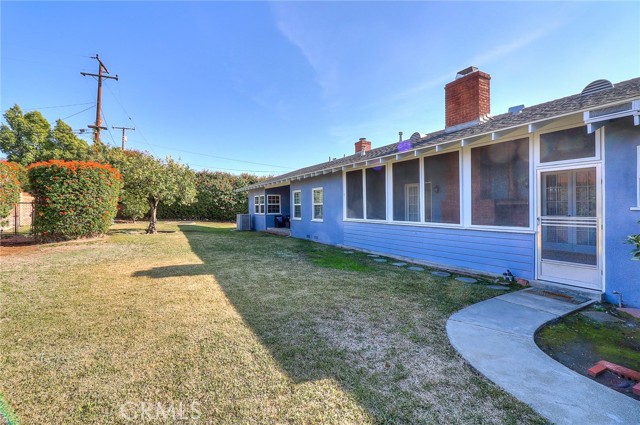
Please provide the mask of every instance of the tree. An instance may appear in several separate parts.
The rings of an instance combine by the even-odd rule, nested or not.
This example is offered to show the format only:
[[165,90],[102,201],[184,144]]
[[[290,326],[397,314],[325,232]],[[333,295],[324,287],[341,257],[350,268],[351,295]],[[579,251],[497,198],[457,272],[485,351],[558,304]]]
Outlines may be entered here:
[[15,204],[19,201],[21,189],[21,183],[20,179],[24,174],[24,170],[20,168],[19,164],[4,161],[0,161],[0,226],[3,226],[7,224],[6,220]]
[[15,105],[4,113],[4,117],[8,125],[2,124],[0,127],[0,149],[7,154],[7,159],[13,162],[17,162],[25,166],[38,160],[41,159],[42,153],[46,148],[51,130],[49,123],[39,111],[34,111],[24,114],[18,105]]
[[48,155],[53,159],[78,160],[84,160],[88,158],[89,154],[89,146],[86,141],[82,140],[74,134],[72,128],[62,120],[58,119],[53,130],[52,131],[48,146]]
[[124,184],[120,202],[138,203],[144,199],[148,204],[148,212],[150,209],[150,219],[147,233],[152,234],[156,233],[157,211],[159,203],[170,205],[177,203],[188,204],[194,201],[196,195],[195,180],[195,173],[185,165],[178,163],[169,157],[164,161],[145,153],[134,151],[126,151],[121,154],[119,158],[115,158],[116,165],[120,170],[123,176]]
[[239,189],[266,179],[267,178],[248,174],[235,175],[223,172],[199,171],[196,175],[196,188],[197,194],[195,202],[187,206],[175,205],[169,206],[161,204],[158,212],[159,218],[180,219],[192,219],[226,221],[235,220],[237,214],[245,213],[248,208],[248,198],[246,192],[238,192]]
[[18,105],[15,105],[3,113],[6,123],[0,126],[0,150],[7,154],[7,159],[26,166],[34,162],[54,159],[77,160],[86,160],[89,152],[89,144],[75,135],[70,127],[61,120],[57,120],[53,131],[47,120],[37,110],[24,113]]

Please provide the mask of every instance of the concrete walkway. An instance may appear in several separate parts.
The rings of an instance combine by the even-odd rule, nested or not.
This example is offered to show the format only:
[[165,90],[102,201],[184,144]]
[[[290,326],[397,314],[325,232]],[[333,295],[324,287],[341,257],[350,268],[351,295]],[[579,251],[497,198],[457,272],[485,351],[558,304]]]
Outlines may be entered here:
[[539,349],[532,338],[537,329],[547,322],[582,308],[591,303],[591,301],[579,305],[535,294],[534,288],[507,294],[475,304],[452,315],[447,322],[447,332],[453,347],[480,373],[534,409],[543,416],[558,424],[640,424],[640,402],[617,392],[571,370],[552,359]]

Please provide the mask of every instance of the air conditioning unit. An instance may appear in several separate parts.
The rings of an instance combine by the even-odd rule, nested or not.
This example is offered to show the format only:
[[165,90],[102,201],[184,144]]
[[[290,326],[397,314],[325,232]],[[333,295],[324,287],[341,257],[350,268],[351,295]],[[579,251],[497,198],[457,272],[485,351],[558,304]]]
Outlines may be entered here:
[[249,214],[237,214],[236,225],[236,230],[241,231],[250,231],[251,229],[251,215]]

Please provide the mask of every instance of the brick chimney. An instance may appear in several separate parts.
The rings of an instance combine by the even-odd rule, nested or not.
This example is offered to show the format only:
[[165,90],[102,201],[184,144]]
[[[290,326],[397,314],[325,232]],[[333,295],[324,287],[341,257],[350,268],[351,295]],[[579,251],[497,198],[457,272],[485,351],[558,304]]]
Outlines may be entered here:
[[365,139],[367,138],[360,138],[358,142],[355,143],[355,152],[356,154],[360,153],[363,155],[367,152],[371,150],[371,142],[367,140]]
[[463,124],[473,125],[486,119],[490,111],[490,75],[479,70],[475,67],[471,66],[461,71],[456,75],[456,79],[445,86],[446,128],[455,127],[462,128],[467,127]]

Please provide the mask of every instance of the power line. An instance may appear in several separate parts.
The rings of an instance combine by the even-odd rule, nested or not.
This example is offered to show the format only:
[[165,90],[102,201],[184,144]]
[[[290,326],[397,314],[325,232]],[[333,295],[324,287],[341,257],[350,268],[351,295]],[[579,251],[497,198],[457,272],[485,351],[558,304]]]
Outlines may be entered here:
[[172,148],[164,146],[158,145],[154,145],[154,146],[171,150],[180,151],[178,152],[188,153],[201,156],[205,156],[214,158],[219,159],[231,161],[244,163],[256,165],[261,165],[273,167],[278,168],[288,169],[292,169],[292,167],[287,167],[278,165],[263,163],[235,159],[208,154],[190,151],[176,148]]
[[[225,157],[202,153],[185,150],[172,147],[162,146],[163,145],[152,144],[145,140],[148,145],[166,149],[174,151],[209,157],[225,160],[255,165],[260,165],[277,168],[290,169],[294,169],[291,167],[287,167],[278,165],[256,162],[248,161]],[[111,94],[123,110],[129,119],[134,125],[137,129],[139,127],[134,121],[118,97],[110,87],[106,85],[107,88]],[[143,134],[140,132],[141,136]]]
[[95,107],[96,106],[92,104],[92,105],[85,109],[83,109],[83,110],[68,116],[60,119],[63,120],[63,121],[67,119],[72,117],[89,110]]
[[103,112],[101,111],[102,120],[103,120],[106,126],[106,128],[109,133],[111,139],[114,145],[114,147],[116,143],[112,133],[110,130],[108,123],[105,116]]
[[64,105],[48,106],[32,108],[25,108],[24,111],[26,112],[36,110],[45,109],[62,108],[76,106],[83,106],[91,104],[92,105],[96,102],[87,102],[85,103],[81,103]]
[[[232,158],[190,151],[182,149],[154,144],[147,141],[139,127],[133,119],[118,97],[114,92],[109,85],[105,85],[113,97],[120,106],[129,119],[145,141],[148,146],[155,146],[159,148],[168,149],[172,151],[188,153],[194,155],[204,156],[229,161],[240,162],[245,164],[262,165],[269,167],[282,168],[289,170],[294,169],[291,167],[286,167],[281,165],[267,164],[260,162],[247,161],[239,159]],[[238,171],[250,171],[252,170],[240,170],[232,168],[226,168],[227,170]],[[273,171],[252,171],[253,172],[262,172],[269,173]]]
[[213,167],[200,164],[196,164],[191,162],[189,164],[193,166],[203,167],[204,168],[211,171],[221,170],[230,171],[236,171],[250,173],[264,173],[277,174],[277,171],[271,170],[252,170],[238,169],[219,167]]
[[107,88],[117,102],[125,113],[130,121],[131,121],[134,127],[138,129],[138,132],[149,147],[149,150],[156,156],[158,156],[156,152],[153,150],[152,146],[148,141],[145,136],[143,132],[139,127],[136,122],[132,119],[128,112],[122,103],[111,89],[109,85],[106,85]]
[[101,120],[102,116],[101,111],[101,107],[102,79],[113,79],[118,80],[118,75],[114,76],[109,76],[109,72],[103,62],[102,62],[99,57],[97,53],[96,56],[91,58],[98,60],[99,65],[99,69],[98,74],[87,73],[85,72],[81,72],[81,75],[86,76],[98,77],[98,84],[96,108],[96,120],[94,125],[90,125],[89,127],[94,129],[94,143],[100,143],[100,131],[106,128],[101,126]]

